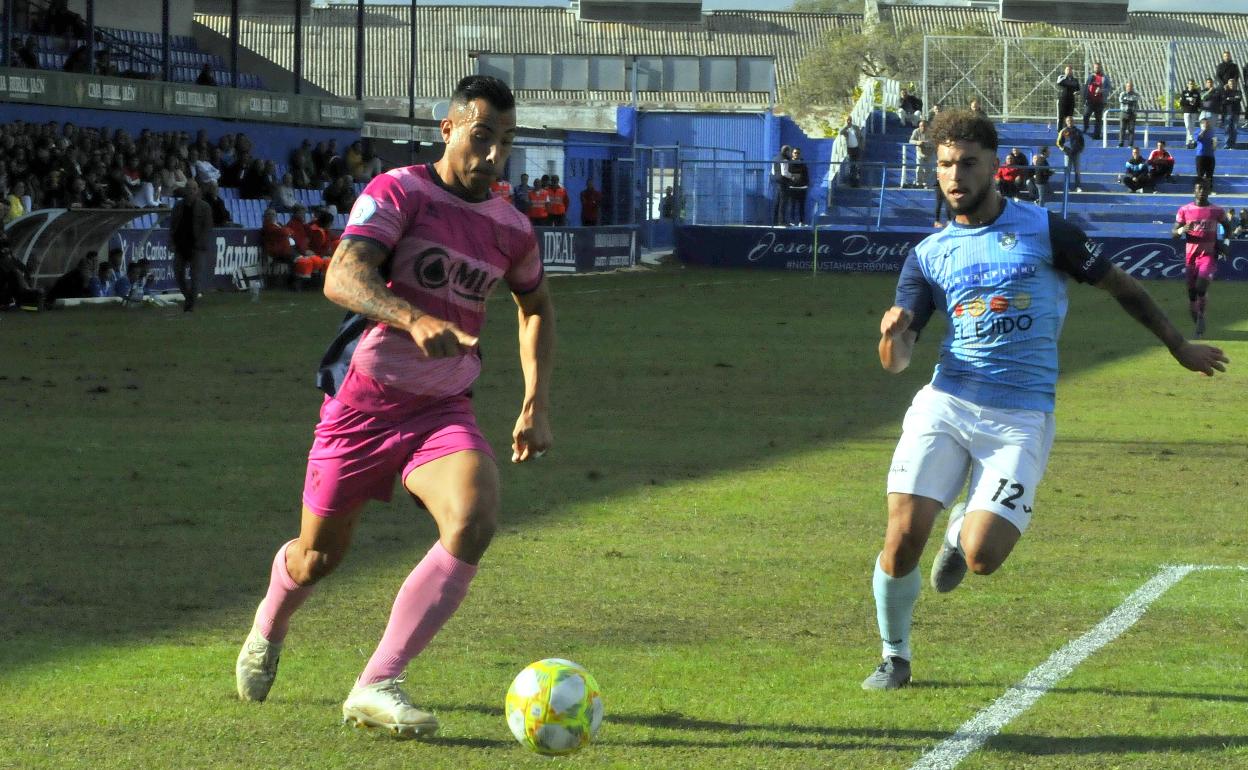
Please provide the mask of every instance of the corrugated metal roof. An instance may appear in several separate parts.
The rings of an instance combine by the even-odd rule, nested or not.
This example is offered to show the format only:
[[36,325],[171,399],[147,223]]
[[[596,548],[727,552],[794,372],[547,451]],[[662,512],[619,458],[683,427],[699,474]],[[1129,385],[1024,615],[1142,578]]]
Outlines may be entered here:
[[[1053,24],[1061,32],[1072,38],[1098,38],[1126,40],[1188,38],[1216,38],[1248,40],[1248,17],[1243,14],[1215,13],[1129,13],[1127,25],[1109,25],[1083,24],[1075,25]],[[929,6],[881,6],[881,19],[900,27],[914,27],[922,29],[957,29],[977,26],[987,28],[994,36],[1023,37],[1029,25],[1023,22],[1001,22],[997,10],[977,8]]]

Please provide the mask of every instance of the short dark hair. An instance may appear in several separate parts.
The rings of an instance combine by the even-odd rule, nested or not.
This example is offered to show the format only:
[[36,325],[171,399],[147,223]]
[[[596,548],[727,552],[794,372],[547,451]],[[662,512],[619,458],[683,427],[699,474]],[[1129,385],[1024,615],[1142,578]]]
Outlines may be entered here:
[[934,119],[931,129],[931,140],[934,146],[962,141],[979,143],[984,149],[997,151],[999,144],[996,129],[989,119],[968,110],[953,110],[942,112]]
[[453,93],[451,99],[452,104],[469,104],[478,99],[482,99],[498,110],[511,110],[515,108],[515,99],[509,87],[501,80],[492,76],[478,75],[470,75],[460,80]]

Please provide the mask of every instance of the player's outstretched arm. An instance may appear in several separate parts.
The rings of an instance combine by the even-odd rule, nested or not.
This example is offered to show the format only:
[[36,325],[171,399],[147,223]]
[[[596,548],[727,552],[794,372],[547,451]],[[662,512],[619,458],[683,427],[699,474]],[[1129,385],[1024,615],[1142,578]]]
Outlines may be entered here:
[[325,276],[324,293],[332,302],[376,321],[407,330],[421,351],[430,357],[449,357],[461,355],[473,349],[479,343],[476,337],[465,332],[454,324],[424,313],[392,292],[386,285],[379,270],[390,254],[383,246],[373,241],[359,238],[344,238],[335,252]]
[[553,445],[553,437],[548,418],[550,381],[553,367],[555,340],[555,310],[547,283],[544,278],[536,290],[522,294],[512,294],[518,309],[519,331],[519,350],[525,386],[525,391],[521,411],[513,430],[513,462],[523,462],[540,456]]
[[1113,266],[1095,286],[1109,292],[1130,315],[1156,335],[1167,347],[1176,360],[1187,369],[1211,376],[1217,371],[1225,372],[1229,360],[1220,348],[1188,342],[1138,282],[1117,266]]
[[899,373],[907,368],[910,362],[917,333],[909,328],[913,318],[913,313],[905,308],[893,305],[883,316],[880,326],[881,337],[878,347],[878,351],[882,367],[891,373]]

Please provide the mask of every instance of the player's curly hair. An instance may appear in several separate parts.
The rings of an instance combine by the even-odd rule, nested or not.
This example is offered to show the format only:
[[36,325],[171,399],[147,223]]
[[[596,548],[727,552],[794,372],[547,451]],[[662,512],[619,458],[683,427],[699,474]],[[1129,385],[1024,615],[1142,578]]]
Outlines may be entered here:
[[514,109],[515,101],[513,94],[507,84],[500,79],[491,76],[477,75],[469,75],[459,81],[450,99],[453,104],[469,104],[478,99],[483,99],[496,109],[504,111]]
[[999,142],[995,128],[990,119],[967,110],[952,110],[939,112],[929,130],[930,141],[936,146],[958,142],[975,142],[985,149],[997,151]]

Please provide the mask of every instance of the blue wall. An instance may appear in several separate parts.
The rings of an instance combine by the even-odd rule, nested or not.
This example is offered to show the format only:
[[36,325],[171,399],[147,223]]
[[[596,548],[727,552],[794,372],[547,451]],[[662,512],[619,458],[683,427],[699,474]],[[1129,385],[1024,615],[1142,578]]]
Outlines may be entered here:
[[270,123],[254,123],[205,118],[118,111],[86,109],[71,110],[61,107],[7,103],[0,103],[0,123],[10,123],[20,120],[30,123],[71,122],[79,126],[116,130],[123,129],[135,137],[143,127],[158,132],[177,130],[188,132],[193,139],[197,131],[204,128],[212,141],[227,133],[244,132],[255,146],[255,156],[285,165],[289,160],[290,153],[305,137],[315,143],[324,140],[337,139],[340,151],[359,138],[359,131],[339,129],[326,129]]

